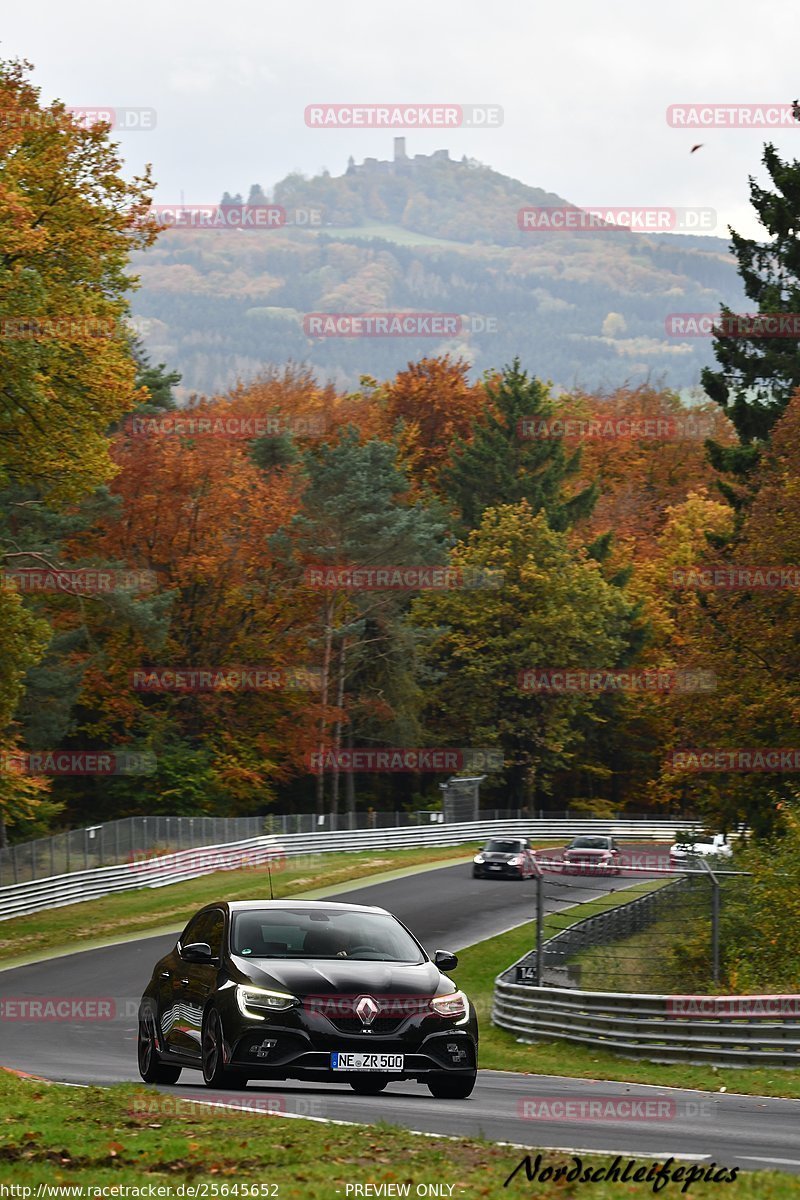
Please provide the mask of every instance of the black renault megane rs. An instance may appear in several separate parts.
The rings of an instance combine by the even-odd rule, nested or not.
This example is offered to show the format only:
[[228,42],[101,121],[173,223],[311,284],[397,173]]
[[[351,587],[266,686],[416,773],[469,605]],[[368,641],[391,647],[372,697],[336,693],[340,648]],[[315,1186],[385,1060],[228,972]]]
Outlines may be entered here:
[[377,1094],[392,1080],[413,1079],[425,1083],[436,1098],[466,1098],[476,1081],[478,1034],[477,1016],[467,998],[443,972],[457,967],[457,956],[439,949],[432,959],[400,921],[381,908],[323,901],[226,901],[206,906],[191,919],[173,950],[156,964],[139,1006],[138,1067],[145,1082],[174,1084],[185,1067],[201,1070],[206,1084],[213,1087],[243,1087],[250,1078],[279,1080],[290,1078],[314,1082],[347,1082],[359,1094]]

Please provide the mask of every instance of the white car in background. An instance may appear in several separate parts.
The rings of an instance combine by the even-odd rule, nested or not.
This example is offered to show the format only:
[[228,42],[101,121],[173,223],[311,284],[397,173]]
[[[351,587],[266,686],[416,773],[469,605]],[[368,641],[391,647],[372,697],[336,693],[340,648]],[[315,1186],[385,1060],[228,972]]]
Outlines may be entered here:
[[700,858],[707,859],[732,859],[733,852],[725,834],[704,834],[689,832],[685,841],[677,841],[669,848],[670,867],[678,867],[691,865],[692,861]]

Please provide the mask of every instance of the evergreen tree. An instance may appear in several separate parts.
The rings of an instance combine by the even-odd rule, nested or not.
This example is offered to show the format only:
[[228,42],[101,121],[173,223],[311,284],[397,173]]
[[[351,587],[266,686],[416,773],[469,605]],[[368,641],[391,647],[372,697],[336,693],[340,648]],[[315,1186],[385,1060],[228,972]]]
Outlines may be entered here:
[[[744,476],[755,467],[762,446],[800,382],[800,330],[797,336],[764,336],[757,333],[739,336],[734,327],[732,336],[725,334],[724,329],[714,340],[714,350],[720,369],[704,368],[701,379],[708,396],[720,406],[732,422],[740,438],[740,445],[726,448],[710,440],[708,445],[710,459],[716,468]],[[741,236],[731,229],[732,246],[746,294],[761,314],[800,314],[800,161],[782,162],[773,145],[766,144],[762,158],[774,188],[763,188],[750,176],[750,202],[771,240],[762,243]],[[734,314],[724,304],[721,308],[722,321],[734,319]]]
[[486,508],[526,501],[534,515],[543,510],[553,530],[564,531],[591,512],[598,496],[597,485],[591,485],[570,496],[565,493],[565,484],[578,473],[580,462],[580,448],[568,453],[561,438],[547,435],[547,424],[553,417],[554,410],[547,386],[521,369],[519,360],[515,359],[496,381],[486,383],[487,401],[474,423],[471,441],[457,440],[442,474],[443,490],[457,507],[467,528],[477,528]]
[[[396,446],[376,439],[362,443],[356,430],[348,427],[335,444],[324,444],[306,455],[307,484],[302,510],[286,533],[286,550],[308,564],[339,566],[433,566],[446,561],[445,524],[437,505],[408,501],[408,479],[398,465]],[[321,669],[321,698],[323,709],[338,709],[332,732],[329,713],[322,718],[319,742],[340,745],[343,738],[351,739],[358,719],[358,735],[374,742],[399,742],[415,735],[418,698],[413,679],[412,639],[400,620],[411,599],[408,591],[353,591],[345,587],[322,591],[317,628],[310,631]],[[324,811],[324,775],[317,775],[317,812]],[[338,811],[338,778],[334,772],[331,811]],[[352,809],[355,797],[348,791],[348,809]]]
[[267,206],[269,202],[267,197],[261,185],[256,183],[251,186],[247,203],[248,207]]

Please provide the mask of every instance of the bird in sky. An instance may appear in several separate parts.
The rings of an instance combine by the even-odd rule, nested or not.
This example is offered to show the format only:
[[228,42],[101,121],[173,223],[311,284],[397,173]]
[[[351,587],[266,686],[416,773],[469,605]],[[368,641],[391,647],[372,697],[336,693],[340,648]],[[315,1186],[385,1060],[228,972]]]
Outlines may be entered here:
[[693,145],[690,151],[690,155],[694,153],[701,148],[705,144],[699,143],[701,144],[697,144]]

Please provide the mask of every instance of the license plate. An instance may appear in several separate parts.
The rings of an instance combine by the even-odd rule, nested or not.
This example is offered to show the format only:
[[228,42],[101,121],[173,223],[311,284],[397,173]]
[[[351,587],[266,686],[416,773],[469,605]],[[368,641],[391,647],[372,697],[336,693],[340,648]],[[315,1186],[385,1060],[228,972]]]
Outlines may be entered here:
[[403,1071],[404,1058],[403,1054],[360,1053],[353,1053],[333,1052],[331,1056],[331,1066],[332,1070],[353,1071],[378,1071],[382,1072]]
[[500,865],[496,864],[490,864],[488,869],[497,871],[502,869]]

